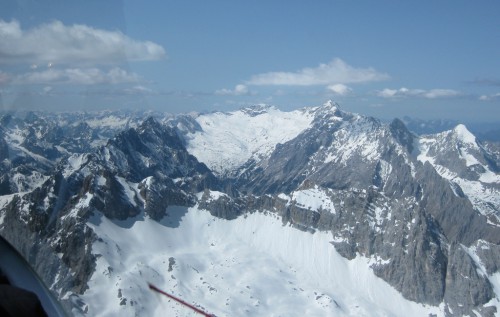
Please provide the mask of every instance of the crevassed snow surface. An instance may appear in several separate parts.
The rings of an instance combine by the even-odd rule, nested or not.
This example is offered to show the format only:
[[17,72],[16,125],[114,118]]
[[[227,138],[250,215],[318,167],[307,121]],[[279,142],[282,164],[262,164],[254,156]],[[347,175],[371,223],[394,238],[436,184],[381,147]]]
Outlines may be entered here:
[[272,151],[277,144],[286,142],[294,138],[304,130],[309,127],[314,117],[313,111],[298,110],[289,112],[284,112],[269,106],[265,111],[257,115],[249,115],[244,109],[228,113],[217,112],[198,116],[196,120],[203,130],[187,136],[189,140],[187,148],[189,152],[215,172],[221,174],[231,171],[240,166],[253,157],[257,158]]
[[89,288],[82,296],[88,307],[88,315],[111,316],[196,316],[186,308],[148,289],[148,282],[217,316],[426,316],[430,313],[443,314],[439,307],[426,306],[405,300],[397,291],[375,276],[369,267],[375,260],[359,257],[350,261],[341,257],[330,243],[332,234],[319,232],[312,234],[282,225],[281,220],[270,213],[253,213],[231,221],[213,217],[206,211],[195,208],[171,207],[166,218],[159,222],[140,216],[135,219],[122,222],[114,222],[102,216],[95,216],[89,224],[102,239],[93,245],[93,254],[99,254],[96,270],[89,283]]

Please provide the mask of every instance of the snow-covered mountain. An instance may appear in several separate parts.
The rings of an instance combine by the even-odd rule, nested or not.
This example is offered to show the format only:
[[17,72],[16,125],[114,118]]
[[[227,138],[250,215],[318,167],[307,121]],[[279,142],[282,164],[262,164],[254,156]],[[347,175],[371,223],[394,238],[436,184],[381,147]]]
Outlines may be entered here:
[[500,187],[500,170],[496,163],[492,153],[489,153],[485,147],[478,143],[475,136],[466,129],[465,125],[459,124],[452,130],[433,135],[423,136],[419,139],[419,150],[418,159],[422,162],[429,162],[442,177],[448,180],[458,195],[465,195],[471,202],[476,210],[487,217],[489,222],[500,227],[500,197],[499,193]]
[[500,140],[500,122],[496,121],[486,122],[460,122],[456,120],[445,120],[441,119],[427,120],[418,119],[405,116],[402,120],[409,130],[419,135],[435,134],[450,130],[460,124],[465,124],[472,133],[484,142],[486,141],[499,142]]
[[74,315],[190,315],[188,310],[150,291],[148,282],[218,316],[375,316],[469,315],[492,316],[500,312],[500,179],[496,146],[479,142],[462,124],[439,134],[416,136],[398,118],[388,125],[372,118],[342,111],[336,103],[328,102],[321,106],[287,112],[261,105],[227,113],[171,115],[136,113],[128,119],[124,113],[66,114],[63,120],[56,115],[32,114],[23,118],[3,116],[0,143],[2,165],[0,234],[10,241],[29,261],[62,302]]

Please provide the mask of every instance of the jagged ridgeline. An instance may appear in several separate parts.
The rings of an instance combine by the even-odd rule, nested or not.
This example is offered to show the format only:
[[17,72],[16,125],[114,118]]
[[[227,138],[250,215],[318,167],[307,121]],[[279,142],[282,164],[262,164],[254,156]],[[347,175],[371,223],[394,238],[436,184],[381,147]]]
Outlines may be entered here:
[[[0,134],[0,234],[16,247],[72,314],[157,315],[181,309],[163,305],[148,290],[147,282],[159,281],[160,288],[207,306],[215,315],[268,314],[304,315],[294,308],[294,301],[312,314],[331,316],[381,314],[494,316],[500,312],[500,153],[498,144],[480,141],[462,125],[432,135],[415,135],[398,118],[387,124],[373,118],[342,111],[334,102],[320,106],[285,112],[269,106],[257,106],[227,113],[220,112],[171,116],[159,113],[100,112],[96,113],[33,113],[2,115]],[[348,284],[341,281],[355,281],[365,271],[369,285]],[[384,290],[392,297],[386,302],[377,302],[376,295]],[[282,307],[268,298],[277,294],[287,304]],[[247,283],[243,272],[252,272]],[[263,285],[258,280],[274,281]]]

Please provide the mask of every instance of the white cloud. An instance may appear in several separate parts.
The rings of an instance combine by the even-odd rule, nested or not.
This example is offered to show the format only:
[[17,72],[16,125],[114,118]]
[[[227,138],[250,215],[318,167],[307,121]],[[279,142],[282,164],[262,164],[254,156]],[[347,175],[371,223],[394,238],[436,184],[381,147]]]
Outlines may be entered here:
[[250,94],[250,93],[247,86],[242,84],[237,84],[234,89],[220,89],[215,92],[216,95],[230,95],[235,96],[246,95]]
[[158,44],[148,41],[138,41],[131,38],[118,31],[109,31],[78,24],[67,26],[60,22],[56,21],[26,30],[21,29],[20,23],[16,21],[6,22],[0,19],[0,64],[17,63],[27,63],[35,70],[40,64],[44,65],[61,64],[113,64],[129,60],[136,61],[159,60],[166,56],[164,48]]
[[144,95],[149,94],[154,94],[155,92],[151,89],[141,85],[137,85],[130,88],[124,89],[123,92],[127,94],[140,94]]
[[96,68],[76,68],[58,69],[52,68],[37,72],[31,72],[18,76],[12,81],[17,84],[56,84],[54,83],[69,84],[93,85],[95,84],[113,84],[137,82],[140,81],[140,77],[134,73],[130,73],[120,68],[115,67],[106,72]]
[[372,68],[356,68],[349,65],[337,57],[327,64],[321,64],[315,68],[304,68],[296,72],[271,72],[260,74],[254,76],[246,83],[253,85],[281,85],[300,86],[323,85],[328,85],[341,83],[345,84],[367,82],[385,80],[389,78],[388,74],[378,72]]
[[342,96],[349,94],[352,90],[351,88],[343,84],[335,84],[327,86],[327,89],[337,95]]
[[481,95],[479,98],[479,100],[484,101],[490,101],[498,99],[500,99],[500,93],[495,93],[497,94],[485,95]]
[[377,95],[381,97],[388,98],[395,97],[398,92],[398,90],[390,89],[386,88],[381,91],[377,92]]
[[387,88],[382,90],[377,93],[378,96],[386,98],[400,97],[409,96],[424,96],[426,92],[425,90],[417,89],[410,89],[403,87],[399,89],[389,89]]
[[456,97],[462,95],[462,93],[458,91],[450,89],[433,89],[429,90],[415,89],[410,89],[403,87],[399,89],[391,89],[387,88],[377,92],[378,97],[389,98],[414,97],[426,98],[428,99],[445,98]]
[[449,89],[433,89],[424,93],[424,97],[431,99],[437,98],[441,98],[454,97],[461,95],[461,93],[457,91]]

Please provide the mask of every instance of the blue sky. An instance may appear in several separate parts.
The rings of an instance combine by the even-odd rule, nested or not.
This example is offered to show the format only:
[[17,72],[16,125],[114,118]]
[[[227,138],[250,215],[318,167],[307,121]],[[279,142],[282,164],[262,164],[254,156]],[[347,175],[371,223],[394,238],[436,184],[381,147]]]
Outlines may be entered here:
[[422,118],[445,118],[466,121],[500,121],[500,1],[200,1],[121,1],[3,0],[0,4],[0,106],[4,109],[84,110],[127,108],[132,109],[150,109],[171,112],[230,110],[251,104],[264,103],[286,110],[321,104],[332,98],[344,109],[383,118],[410,116]]

